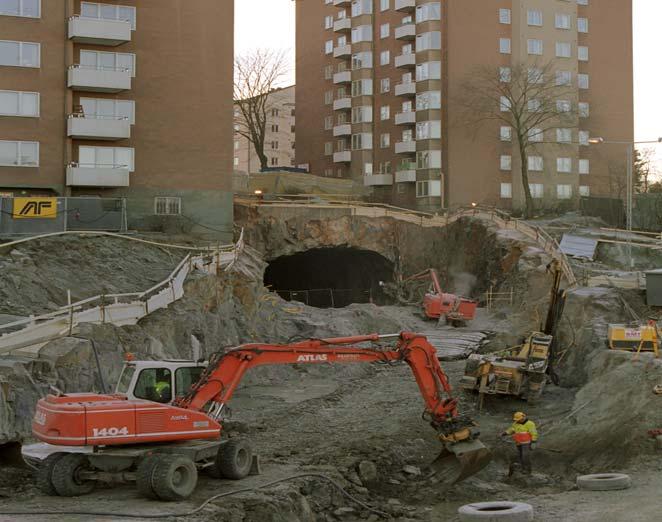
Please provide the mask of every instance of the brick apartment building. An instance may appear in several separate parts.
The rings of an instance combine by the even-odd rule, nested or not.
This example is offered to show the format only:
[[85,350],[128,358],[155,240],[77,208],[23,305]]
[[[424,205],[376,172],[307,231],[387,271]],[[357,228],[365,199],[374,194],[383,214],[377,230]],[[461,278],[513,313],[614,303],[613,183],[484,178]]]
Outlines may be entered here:
[[599,136],[608,141],[633,141],[633,118],[632,0],[297,0],[297,164],[308,164],[314,174],[357,179],[373,189],[375,199],[413,208],[429,210],[466,205],[473,202],[507,208],[521,205],[523,196],[517,145],[497,121],[470,131],[463,124],[459,109],[454,102],[472,70],[481,66],[509,67],[515,64],[552,63],[577,89],[570,102],[576,109],[577,119],[569,134],[547,136],[532,153],[530,180],[533,196],[548,205],[575,203],[580,195],[624,196],[625,145],[589,145],[588,136]]
[[129,211],[129,226],[142,226],[158,214],[179,214],[227,236],[232,233],[232,148],[233,0],[106,0],[100,3],[75,0],[0,0],[0,190],[5,196],[40,195],[126,197]]
[[[268,159],[268,167],[294,167],[295,149],[295,85],[277,89],[270,93],[267,111],[267,122],[265,136],[265,153]],[[234,162],[234,172],[240,174],[247,174],[259,172],[261,167],[260,161],[253,145],[248,139],[236,132],[238,123],[242,117],[239,109],[235,107]]]

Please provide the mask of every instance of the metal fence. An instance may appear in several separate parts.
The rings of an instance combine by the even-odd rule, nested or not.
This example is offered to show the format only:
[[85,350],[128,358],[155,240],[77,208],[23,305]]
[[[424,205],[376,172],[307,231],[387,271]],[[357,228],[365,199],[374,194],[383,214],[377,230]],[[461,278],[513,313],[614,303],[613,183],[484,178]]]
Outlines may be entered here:
[[287,290],[274,290],[279,296],[288,301],[297,301],[313,307],[324,308],[340,308],[345,307],[353,303],[369,303],[373,302],[372,289],[335,289],[327,288],[325,289]]
[[122,198],[62,197],[55,198],[39,197],[18,197],[16,198],[0,198],[0,235],[6,236],[15,235],[33,235],[67,231],[103,231],[122,232],[126,231],[127,218],[126,209],[126,200]]

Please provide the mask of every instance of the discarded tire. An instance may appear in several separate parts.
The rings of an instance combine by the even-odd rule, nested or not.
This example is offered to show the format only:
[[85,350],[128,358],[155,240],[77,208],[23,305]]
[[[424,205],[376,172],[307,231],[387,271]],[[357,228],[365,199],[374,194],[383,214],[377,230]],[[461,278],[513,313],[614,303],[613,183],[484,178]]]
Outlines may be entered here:
[[221,477],[233,480],[239,480],[245,478],[250,472],[252,464],[252,449],[248,441],[240,439],[231,439],[219,448],[215,467],[218,471]]
[[593,491],[606,491],[627,489],[631,487],[631,480],[629,476],[625,474],[615,473],[604,473],[602,474],[594,474],[578,476],[576,482],[579,489]]
[[150,455],[143,459],[138,466],[136,474],[136,486],[139,493],[142,496],[149,499],[156,500],[159,498],[154,489],[152,483],[152,479],[155,467],[159,460],[159,455]]
[[53,469],[55,465],[60,459],[67,454],[64,452],[57,452],[50,455],[38,465],[36,473],[36,484],[38,489],[43,493],[50,496],[57,496],[58,494],[53,485],[52,480]]
[[198,477],[196,465],[191,459],[183,456],[163,455],[158,455],[153,469],[151,483],[154,491],[161,500],[168,501],[177,501],[186,499],[192,494],[196,486]]
[[86,455],[79,453],[68,453],[63,456],[54,463],[51,474],[51,480],[54,488],[58,495],[65,497],[72,497],[84,495],[90,493],[94,488],[96,484],[92,481],[86,481],[81,476],[81,472],[89,469],[89,462]]
[[496,501],[494,502],[487,502],[475,503],[462,506],[458,511],[460,521],[465,522],[472,522],[476,521],[485,522],[526,522],[534,520],[533,506],[525,503],[504,501]]

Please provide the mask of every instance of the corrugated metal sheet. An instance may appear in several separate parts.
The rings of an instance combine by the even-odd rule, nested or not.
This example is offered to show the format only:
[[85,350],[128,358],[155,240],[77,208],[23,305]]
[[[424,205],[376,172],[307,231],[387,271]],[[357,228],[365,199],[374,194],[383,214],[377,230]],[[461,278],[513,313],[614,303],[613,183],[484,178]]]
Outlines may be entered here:
[[595,256],[595,252],[598,244],[598,240],[584,237],[567,234],[564,233],[560,246],[561,251],[568,256],[593,260]]

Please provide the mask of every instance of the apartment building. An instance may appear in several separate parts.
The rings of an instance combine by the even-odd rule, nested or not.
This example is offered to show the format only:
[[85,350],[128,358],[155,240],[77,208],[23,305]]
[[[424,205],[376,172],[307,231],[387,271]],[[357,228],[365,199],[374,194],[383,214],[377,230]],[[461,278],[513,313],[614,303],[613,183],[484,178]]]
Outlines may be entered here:
[[5,195],[47,195],[127,197],[129,226],[148,226],[165,215],[183,215],[187,221],[226,237],[232,233],[232,142],[233,0],[105,0],[101,3],[76,0],[0,0],[0,191]]
[[[268,102],[264,152],[268,159],[268,167],[273,168],[294,166],[295,152],[295,86],[276,89],[269,94]],[[237,132],[239,129],[243,128],[241,111],[235,105],[234,114],[235,123],[234,142],[234,172],[240,174],[247,174],[259,172],[261,168],[261,163],[253,145],[248,139]]]
[[477,203],[505,208],[520,207],[523,200],[518,149],[510,131],[497,122],[489,122],[479,128],[467,128],[457,101],[472,70],[487,66],[507,69],[517,64],[553,63],[564,79],[577,89],[571,99],[559,100],[559,107],[570,105],[577,116],[574,126],[548,132],[532,151],[529,162],[531,195],[543,206],[574,205],[580,195],[624,196],[625,147],[616,145],[589,145],[588,137],[599,136],[606,140],[631,141],[633,136],[632,0],[306,0],[297,2],[297,164],[308,164],[314,174],[363,180],[377,200],[428,211]]

